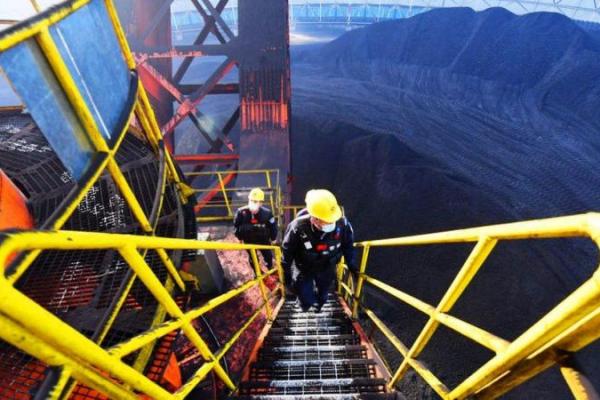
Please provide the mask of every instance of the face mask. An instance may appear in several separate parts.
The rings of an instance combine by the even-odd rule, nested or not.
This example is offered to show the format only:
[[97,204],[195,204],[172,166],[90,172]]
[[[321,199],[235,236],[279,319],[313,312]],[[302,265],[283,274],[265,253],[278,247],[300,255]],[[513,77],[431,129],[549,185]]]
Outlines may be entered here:
[[331,224],[322,225],[320,229],[322,231],[326,233],[332,232],[335,228],[336,224],[335,223],[331,223]]
[[259,210],[260,206],[259,204],[251,202],[249,202],[248,207],[252,213],[255,213]]

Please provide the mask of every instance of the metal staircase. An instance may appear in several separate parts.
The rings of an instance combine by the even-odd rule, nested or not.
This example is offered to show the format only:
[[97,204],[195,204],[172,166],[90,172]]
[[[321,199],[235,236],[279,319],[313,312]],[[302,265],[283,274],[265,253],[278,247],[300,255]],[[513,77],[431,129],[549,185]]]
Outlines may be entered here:
[[237,399],[395,399],[396,393],[386,393],[386,380],[373,356],[375,352],[356,328],[349,316],[349,310],[342,306],[337,297],[332,295],[319,313],[313,311],[303,312],[295,301],[286,301],[281,308],[257,354],[255,361],[250,364],[247,375],[240,385]]

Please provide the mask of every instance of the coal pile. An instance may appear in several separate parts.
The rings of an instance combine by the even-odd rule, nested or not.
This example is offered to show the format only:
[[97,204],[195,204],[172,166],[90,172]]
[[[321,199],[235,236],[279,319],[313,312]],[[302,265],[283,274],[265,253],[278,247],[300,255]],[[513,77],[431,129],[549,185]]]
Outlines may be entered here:
[[[600,156],[600,99],[600,42],[568,18],[548,12],[517,16],[503,9],[490,9],[477,13],[469,9],[438,9],[404,20],[384,22],[349,32],[326,45],[292,49],[293,101],[292,148],[295,202],[300,203],[307,188],[324,186],[335,192],[345,207],[360,240],[399,236],[599,210],[600,178],[594,165]],[[564,240],[500,244],[452,313],[511,341],[586,279],[597,265],[597,251],[584,240]],[[369,273],[427,302],[438,302],[472,247],[453,245],[396,250],[374,250]],[[450,388],[494,355],[442,328],[422,358]],[[373,304],[404,342],[411,344],[426,320],[414,311],[373,293]],[[570,397],[557,369],[551,369],[505,397],[511,399],[561,399]],[[579,355],[584,368],[600,388],[600,346],[594,344]],[[400,384],[409,398],[436,398],[411,375]],[[392,364],[400,361],[390,349]]]

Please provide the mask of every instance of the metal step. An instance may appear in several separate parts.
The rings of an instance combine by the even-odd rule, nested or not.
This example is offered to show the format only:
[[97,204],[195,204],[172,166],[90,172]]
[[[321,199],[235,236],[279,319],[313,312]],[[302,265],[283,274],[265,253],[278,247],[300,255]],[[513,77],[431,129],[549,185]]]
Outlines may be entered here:
[[353,328],[350,324],[342,326],[296,326],[294,325],[290,326],[286,326],[272,327],[270,332],[274,334],[287,334],[310,335],[333,334],[344,334],[353,333]]
[[375,378],[375,372],[374,363],[368,363],[361,359],[362,363],[329,363],[325,362],[317,365],[298,365],[282,366],[275,368],[271,367],[266,363],[256,363],[251,370],[250,379],[255,380],[282,379],[292,380],[293,379],[303,380],[312,379],[329,379],[352,378]]
[[345,359],[325,360],[315,359],[303,361],[286,360],[274,361],[267,364],[255,363],[254,365],[259,368],[263,367],[267,368],[269,367],[273,368],[282,367],[297,366],[302,365],[311,366],[334,365],[346,364],[351,365],[363,365],[361,364],[370,365],[375,365],[375,361],[371,359],[364,359],[360,358],[358,359]]
[[312,379],[282,380],[278,379],[265,381],[254,381],[241,383],[240,392],[243,394],[325,394],[335,393],[379,392],[384,390],[385,384],[385,380],[381,379],[365,378],[343,378],[339,379]]
[[264,349],[270,352],[276,353],[299,352],[303,352],[312,351],[319,352],[342,351],[365,350],[367,349],[363,346],[357,345],[336,345],[334,346],[277,346],[266,348]]
[[[331,348],[336,348],[338,349],[327,350],[319,349],[315,347],[304,347],[304,350],[297,349],[294,351],[272,351],[269,349],[265,349],[259,353],[258,361],[277,360],[310,360],[314,359],[327,360],[333,360],[343,358],[366,358],[366,349],[361,346],[328,346]],[[346,348],[348,347],[353,347],[350,349]]]
[[273,325],[277,327],[315,327],[326,327],[331,326],[350,325],[350,321],[346,319],[332,319],[322,320],[312,319],[306,318],[308,319],[284,320],[275,320]]
[[354,393],[332,394],[321,395],[317,394],[295,394],[297,395],[289,394],[256,395],[248,396],[243,396],[235,397],[236,400],[406,400],[405,396],[397,392],[391,393]]
[[[300,305],[290,305],[288,306],[284,305],[281,309],[282,312],[306,312],[316,314],[314,306],[308,311],[303,311]],[[324,304],[320,312],[333,311],[339,311],[343,312],[344,310],[341,306],[333,304]]]
[[346,394],[310,395],[275,394],[269,395],[259,395],[243,396],[235,397],[236,400],[359,400],[363,398],[360,393],[344,393]]
[[344,393],[346,394],[310,395],[296,395],[288,394],[261,395],[243,396],[235,397],[235,399],[240,400],[358,400],[363,399],[360,393]]
[[[303,312],[296,302],[285,303],[279,312],[257,355],[256,361],[250,366],[246,381],[240,384],[237,399],[266,399],[297,400],[314,399],[330,400],[379,399],[368,395],[381,395],[386,394],[385,380],[377,378],[376,360],[368,359],[366,346],[361,345],[361,341],[351,321],[333,295],[318,314],[313,311]],[[389,396],[381,400],[393,400]]]
[[343,310],[323,310],[319,313],[315,313],[311,311],[306,312],[300,311],[286,311],[280,311],[277,317],[279,319],[287,319],[310,318],[315,318],[319,319],[326,318],[340,318],[347,317]]
[[347,345],[360,344],[360,339],[357,335],[349,334],[327,334],[325,335],[275,335],[268,337],[265,341],[265,345],[270,346],[279,346],[283,345],[290,346],[294,346],[303,345],[308,346]]

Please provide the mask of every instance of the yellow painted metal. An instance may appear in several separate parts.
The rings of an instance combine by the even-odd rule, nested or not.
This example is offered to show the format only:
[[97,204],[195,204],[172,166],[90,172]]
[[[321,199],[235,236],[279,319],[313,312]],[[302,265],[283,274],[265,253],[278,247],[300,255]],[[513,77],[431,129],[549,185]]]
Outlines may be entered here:
[[223,196],[227,210],[229,216],[233,217],[233,212],[230,206],[229,201],[228,194],[226,193],[224,183],[222,177],[220,173],[217,174]]
[[[5,292],[12,299],[18,298],[14,304],[18,303],[25,315],[47,314],[42,317],[36,317],[29,321],[46,323],[46,326],[58,326],[60,332],[68,334],[58,336],[50,335],[54,341],[72,349],[86,348],[88,352],[82,352],[80,356],[102,369],[113,371],[112,367],[108,369],[103,354],[122,357],[167,333],[181,327],[187,335],[209,361],[216,359],[189,324],[191,320],[223,303],[238,294],[257,284],[267,277],[277,272],[277,268],[272,269],[258,278],[229,293],[212,300],[204,306],[184,314],[178,308],[169,294],[168,290],[164,288],[137,251],[134,244],[149,249],[161,247],[173,249],[194,248],[204,248],[251,249],[257,247],[269,248],[276,251],[276,255],[280,258],[280,250],[272,246],[257,246],[228,243],[202,242],[192,240],[82,232],[24,232],[17,234],[11,234],[0,248],[0,263],[5,262],[7,255],[18,248],[22,250],[41,247],[45,249],[53,248],[64,249],[114,248],[119,245],[134,242],[127,247],[118,249],[121,254],[152,293],[176,320],[158,327],[149,334],[143,334],[121,347],[106,353],[96,345],[92,342],[84,343],[87,339],[62,322],[58,325],[43,318],[56,318],[44,310],[37,308],[32,314],[28,311],[28,302],[21,300],[27,298],[15,290]],[[151,395],[155,388],[149,385],[150,381],[141,383],[134,380],[135,375],[130,375],[128,371],[124,376],[117,374],[113,374],[131,387]],[[1,309],[11,315],[4,303],[0,303]],[[231,388],[235,387],[227,378],[222,380]],[[33,330],[38,336],[43,328],[38,326]],[[217,375],[222,368],[215,363]],[[2,278],[3,286],[11,284]],[[111,363],[115,364],[117,359],[111,357]],[[136,380],[148,378],[136,376]],[[220,374],[225,375],[224,371]]]
[[[10,319],[0,314],[0,335],[5,341],[27,353],[28,353],[50,366],[66,366],[75,377],[86,385],[97,388],[111,397],[117,399],[129,399],[134,400],[138,398],[134,393],[124,390],[112,381],[86,366],[78,359],[72,356],[70,357],[58,350]],[[58,398],[56,392],[51,394],[54,398]]]
[[[49,64],[74,110],[83,128],[91,142],[97,151],[109,153],[109,157],[107,167],[115,183],[121,192],[132,212],[140,224],[143,230],[147,232],[151,232],[152,228],[140,204],[120,169],[112,154],[113,150],[109,149],[99,130],[94,118],[67,67],[59,52],[57,47],[48,31],[43,28],[36,37],[39,45],[47,59]],[[177,283],[183,287],[181,280],[178,276],[173,276]],[[168,264],[167,267],[172,272]]]
[[[281,247],[277,246],[274,251],[275,255],[275,263],[279,280],[280,283],[285,281],[284,280],[284,272],[281,264],[282,258],[282,252]],[[285,292],[285,285],[281,284],[280,287],[282,296],[285,297],[286,293]]]
[[[184,318],[183,313],[169,293],[161,283],[134,246],[130,245],[118,249],[120,254],[135,272],[148,289],[172,317],[177,318]],[[209,348],[192,325],[187,320],[181,328],[190,341],[194,344],[206,361],[214,361],[215,357]],[[232,390],[235,386],[229,376],[220,365],[215,364],[214,370],[221,380]]]
[[488,237],[494,239],[510,240],[584,236],[588,236],[595,241],[600,240],[600,235],[592,233],[598,231],[598,225],[600,221],[599,213],[588,213],[576,215],[518,222],[465,229],[436,233],[370,241],[357,242],[357,247],[372,246],[382,247],[389,246],[397,246],[420,245],[444,243],[476,242],[482,237]]
[[[452,307],[476,274],[498,240],[510,240],[584,236],[591,238],[600,248],[600,214],[590,213],[579,215],[490,226],[408,237],[362,242],[356,245],[365,248],[384,246],[405,246],[444,243],[478,242],[438,305],[434,307],[410,295],[366,275],[363,268],[359,280],[376,287],[428,315],[429,320],[410,349],[397,343],[386,326],[373,314],[366,313],[405,358],[389,383],[388,389],[392,387],[406,370],[410,366],[427,381],[442,398],[461,399],[476,395],[482,398],[495,398],[518,385],[562,359],[564,350],[576,351],[600,338],[600,309],[597,305],[600,300],[600,266],[592,277],[513,342],[508,342],[492,334],[448,314]],[[440,323],[496,352],[496,356],[448,393],[439,389],[438,379],[416,359]],[[593,398],[594,390],[581,383],[583,379],[580,375],[567,370],[564,375],[575,396],[583,398]],[[359,283],[353,293],[355,301],[359,303],[359,293],[363,290]],[[343,293],[352,290],[344,282],[339,285]],[[356,317],[356,308],[352,313]]]
[[408,349],[371,310],[363,307],[366,315],[372,320],[374,324],[384,335],[408,362],[419,374],[436,392],[443,399],[447,398],[449,390],[424,364],[417,360],[412,358],[407,358]]
[[195,250],[240,250],[263,249],[275,250],[277,246],[194,240],[165,237],[149,236],[78,231],[58,231],[54,232],[42,231],[25,231],[23,232],[13,232],[5,233],[5,238],[0,247],[0,265],[5,265],[7,256],[13,252],[34,249],[84,250],[103,249],[115,249],[124,244],[141,249]]
[[38,44],[42,50],[63,91],[71,105],[91,143],[97,151],[109,153],[109,149],[98,128],[94,118],[67,67],[53,39],[47,29],[42,29],[38,33],[36,37]]
[[[251,189],[247,187],[227,187],[223,175],[246,175],[251,174],[261,176],[265,179],[265,186],[255,186],[269,192],[269,204],[274,215],[281,216],[280,204],[276,200],[276,196],[280,193],[279,180],[279,171],[272,169],[256,169],[254,170],[217,171],[191,172],[184,174],[189,177],[204,176],[214,176],[218,179],[219,185],[218,189],[224,201],[215,200],[211,200],[202,205],[202,209],[209,209],[226,210],[226,215],[212,216],[197,216],[197,222],[211,222],[232,220],[234,216],[234,210],[247,204],[244,202],[229,200],[229,193]],[[197,193],[210,193],[215,191],[215,188],[210,187],[208,188],[198,188],[190,189]],[[276,179],[276,184],[272,185],[272,174]]]
[[[273,169],[246,169],[248,170],[230,171],[238,175],[249,174],[262,174],[266,172],[273,173],[279,170]],[[184,175],[189,176],[210,176],[214,175],[218,172],[225,172],[223,171],[202,171],[200,172],[189,172]],[[268,187],[263,187],[266,188]],[[251,188],[246,188],[249,189]]]
[[216,355],[217,360],[220,360],[231,348],[237,341],[241,335],[255,320],[263,311],[263,309],[267,310],[269,308],[271,299],[274,297],[274,293],[276,293],[278,288],[276,287],[267,297],[265,302],[259,307],[257,309],[236,332],[225,345],[223,345]]
[[581,317],[597,308],[600,300],[600,272],[596,272],[592,278],[584,283],[574,292],[509,345],[504,351],[497,355],[477,370],[451,392],[451,398],[463,399],[481,389],[507,371],[520,360],[528,356],[556,335],[567,329]]
[[24,41],[33,37],[43,30],[65,18],[84,6],[88,4],[91,0],[75,0],[60,7],[54,12],[48,16],[33,23],[4,36],[0,40],[0,53]]
[[[70,367],[66,366],[63,366],[58,382],[55,385],[51,390],[49,394],[49,400],[57,400],[60,398],[63,391],[69,382],[72,375],[72,371]],[[70,395],[70,389],[69,392]],[[69,396],[64,396],[67,397]]]
[[[202,306],[198,308],[189,311],[185,313],[185,318],[176,319],[162,324],[127,341],[113,347],[108,351],[112,355],[121,358],[133,352],[147,344],[179,328],[187,321],[191,321],[223,304],[229,300],[244,292],[258,284],[258,278],[247,282],[243,285],[237,288],[227,292],[212,299]],[[275,271],[265,274],[265,277],[273,273]]]
[[262,277],[262,273],[259,261],[255,249],[250,251],[251,256],[251,260],[254,268],[256,278],[259,279],[259,287],[261,294],[266,305],[267,318],[270,320],[272,319],[272,311],[268,302],[268,298],[267,291],[266,287],[265,287],[263,279],[260,279]]
[[358,306],[362,293],[362,289],[364,282],[365,277],[364,275],[366,270],[367,262],[370,250],[370,246],[366,245],[363,249],[363,252],[359,269],[359,274],[358,281],[356,287],[352,311],[352,317],[357,319]]
[[348,285],[342,282],[340,285],[341,287],[348,295],[352,296],[354,292]]
[[341,287],[344,271],[345,269],[344,258],[343,256],[341,260],[336,266],[336,273],[337,289],[337,293],[342,293],[342,285]]
[[[63,366],[64,370],[53,393],[54,398],[65,387],[71,374],[76,379],[116,398],[137,398],[127,387],[156,398],[173,398],[161,388],[128,366],[117,361],[103,350],[67,325],[59,321],[10,286],[24,273],[27,267],[43,249],[89,249],[98,248],[98,243],[106,249],[124,246],[118,250],[165,309],[176,319],[153,330],[147,336],[141,335],[114,352],[125,351],[122,356],[140,348],[172,330],[182,328],[184,332],[199,349],[204,358],[214,361],[214,370],[228,387],[233,388],[233,383],[191,325],[191,320],[253,286],[259,284],[264,289],[263,280],[279,270],[273,269],[238,290],[234,290],[198,309],[184,315],[169,295],[169,291],[155,276],[138,252],[137,247],[155,250],[172,277],[183,290],[183,283],[165,250],[169,246],[163,239],[160,245],[143,247],[150,237],[129,235],[105,237],[82,235],[76,233],[52,232],[45,238],[32,232],[32,236],[9,239],[0,249],[0,262],[5,263],[9,248],[14,246],[31,251],[16,272],[7,280],[1,275],[0,282],[5,298],[0,299],[1,310],[25,327],[35,340],[48,340],[47,348],[40,343],[33,347],[38,355],[46,348],[51,356],[62,362],[51,364]],[[113,157],[124,135],[124,131],[113,150],[108,147],[97,127],[94,119],[47,30],[48,26],[88,3],[88,1],[74,1],[67,7],[61,7],[45,19],[3,38],[0,42],[0,49],[5,49],[26,39],[35,36],[40,46],[79,120],[86,135],[99,154],[105,154],[104,160],[91,179],[84,183],[85,187],[55,224],[55,228],[62,226],[80,201],[105,168],[109,171],[143,230],[151,234],[153,230],[139,202]],[[133,109],[156,152],[161,135],[145,91],[140,84],[136,102]],[[135,68],[135,62],[129,50],[112,1],[104,0],[129,69]],[[24,315],[35,317],[27,323],[5,302],[6,298],[17,299]],[[256,246],[248,245],[236,246],[218,245],[219,248],[242,249],[268,248],[275,250],[277,259],[281,258],[280,250],[270,246]],[[166,160],[171,179],[181,185],[177,171],[171,158],[167,155]],[[170,242],[177,248],[199,248],[196,241]],[[97,371],[108,371],[123,384],[113,383]],[[45,322],[57,329],[44,333],[41,322]],[[220,358],[239,336],[240,332],[219,354]],[[244,325],[243,330],[259,315],[259,311]],[[70,357],[76,357],[82,360],[71,364]],[[271,313],[267,297],[264,307]],[[68,245],[69,240],[77,242],[75,246]],[[45,239],[50,241],[41,246],[37,246]],[[204,248],[214,247],[206,242]],[[59,351],[66,351],[62,357]]]
[[117,11],[112,0],[105,0],[104,3],[110,19],[124,58],[126,62],[128,69],[133,70],[136,68],[136,64],[132,54],[129,47],[124,31],[121,25],[119,20]]
[[140,224],[142,229],[146,232],[151,232],[152,230],[150,223],[133,191],[129,185],[126,179],[115,160],[111,158],[107,166],[109,172],[135,217]]
[[[500,396],[534,376],[559,362],[560,363],[568,356],[600,338],[600,308],[583,318],[578,322],[574,324],[563,333],[545,345],[543,350],[539,350],[525,359],[521,361],[506,374],[477,393],[477,398],[488,399],[493,399]],[[564,378],[570,386],[572,386],[571,377],[570,374]],[[595,392],[592,387],[587,395],[593,396]],[[586,384],[582,388],[587,389]]]
[[[270,172],[265,171],[265,177],[268,189],[273,189],[272,188],[270,174]],[[275,206],[273,198],[273,191],[271,190],[269,191],[269,195],[271,210],[275,210]]]
[[600,397],[588,378],[577,369],[570,366],[561,365],[560,370],[576,400],[600,400]]
[[435,313],[435,320],[446,326],[479,344],[497,353],[499,353],[505,349],[511,343],[482,329],[476,326],[464,321],[445,313]]
[[[0,278],[0,309],[2,313],[25,329],[33,336],[48,344],[51,348],[53,354],[64,356],[86,362],[80,365],[81,369],[91,372],[95,370],[86,364],[91,364],[104,371],[110,371],[111,375],[134,388],[155,398],[168,398],[169,393],[155,383],[144,377],[137,371],[123,363],[119,363],[104,350],[95,343],[23,294],[8,284],[6,280]],[[78,365],[67,363],[75,375],[78,370]],[[96,385],[98,389],[104,391],[105,389]]]
[[503,350],[508,346],[509,342],[473,325],[459,319],[448,314],[436,311],[434,307],[410,295],[392,287],[382,282],[367,276],[365,282],[380,289],[395,298],[408,304],[446,326],[497,353]]
[[494,247],[497,241],[486,237],[481,237],[443,297],[433,314],[430,314],[430,318],[409,351],[405,359],[394,374],[388,386],[391,390],[408,369],[408,360],[416,358],[427,344],[435,332],[439,324],[435,317],[439,313],[444,313],[449,311],[458,299],[484,262],[487,257]]
[[177,390],[174,398],[178,399],[182,399],[190,393],[212,370],[217,362],[215,360],[210,362],[205,362],[183,386]]

